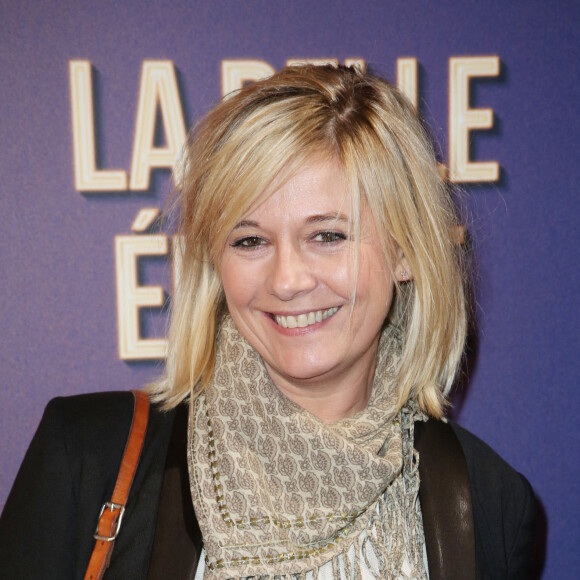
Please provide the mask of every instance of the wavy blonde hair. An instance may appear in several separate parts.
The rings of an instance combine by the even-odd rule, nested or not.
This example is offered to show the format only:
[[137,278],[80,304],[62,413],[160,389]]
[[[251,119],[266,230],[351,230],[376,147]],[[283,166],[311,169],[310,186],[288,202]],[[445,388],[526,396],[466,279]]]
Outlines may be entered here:
[[456,243],[457,218],[447,186],[438,174],[432,143],[416,113],[404,96],[387,81],[354,68],[304,65],[286,68],[267,79],[256,82],[225,98],[194,127],[188,138],[179,175],[177,200],[180,210],[178,232],[182,237],[180,274],[172,305],[167,363],[164,376],[148,388],[152,398],[168,409],[201,392],[212,378],[216,354],[216,338],[220,321],[227,309],[219,273],[221,256],[230,231],[255,204],[273,180],[292,176],[311,156],[322,153],[336,158],[344,168],[351,199],[354,230],[358,228],[359,205],[363,195],[371,210],[386,256],[402,250],[412,272],[413,281],[398,285],[392,312],[405,333],[399,375],[399,405],[415,396],[424,412],[440,418],[463,353],[466,330],[466,297],[460,249]]

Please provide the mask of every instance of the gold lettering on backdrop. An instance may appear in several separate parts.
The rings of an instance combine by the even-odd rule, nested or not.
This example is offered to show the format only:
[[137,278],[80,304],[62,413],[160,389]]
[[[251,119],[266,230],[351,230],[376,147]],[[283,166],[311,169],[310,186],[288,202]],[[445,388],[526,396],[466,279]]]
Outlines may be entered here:
[[[286,60],[286,66],[309,64],[317,66],[327,65],[338,66],[339,60],[335,58],[307,58],[299,59],[295,58]],[[353,66],[358,68],[363,71],[366,69],[366,63],[365,59],[359,58],[349,58],[344,60],[344,66]]]
[[344,61],[345,66],[352,66],[359,69],[364,72],[366,69],[366,63],[365,59],[361,58],[349,58]]
[[[130,190],[145,190],[149,188],[151,170],[155,168],[173,168],[183,145],[185,141],[186,131],[174,67],[172,61],[144,61],[140,87],[131,171]],[[165,146],[155,146],[154,141],[157,113],[158,109],[161,114],[166,144]]]
[[127,189],[127,176],[125,170],[97,170],[95,139],[94,115],[91,70],[91,62],[84,60],[73,60],[69,64],[73,141],[73,146],[75,181],[75,188],[82,192],[99,192],[122,191]]
[[474,130],[489,129],[493,127],[493,109],[473,109],[469,108],[470,96],[470,79],[477,77],[491,77],[499,75],[500,67],[500,59],[496,56],[470,57],[449,58],[449,180],[455,182],[493,182],[499,180],[499,164],[494,161],[481,162],[469,161],[469,148],[470,132]]
[[402,91],[417,110],[418,102],[417,59],[413,58],[399,58],[397,61],[397,88]]
[[[164,338],[142,338],[139,320],[140,308],[161,308],[164,302],[164,289],[159,286],[140,286],[138,276],[139,259],[146,256],[165,256],[168,252],[168,239],[166,235],[116,236],[115,241],[116,274],[117,284],[118,334],[119,355],[122,360],[160,359],[165,357],[167,344]],[[159,214],[159,210],[155,208],[147,208],[140,211],[132,226],[132,230],[140,233],[146,232]]]
[[[104,192],[149,189],[152,169],[173,168],[186,138],[186,129],[174,66],[171,61],[151,60],[143,62],[138,101],[130,177],[124,169],[111,170],[97,167],[94,110],[91,63],[86,60],[72,60],[69,65],[75,181],[76,190],[83,192]],[[140,311],[150,309],[159,309],[164,305],[165,294],[162,286],[141,286],[138,275],[139,264],[149,256],[168,256],[171,247],[170,265],[172,269],[174,287],[178,283],[181,266],[180,240],[174,238],[171,244],[167,235],[150,233],[160,214],[159,208],[143,208],[132,224],[133,235],[115,236],[115,253],[117,288],[119,355],[122,360],[164,359],[167,346],[165,338],[143,336],[144,332],[140,325]],[[493,128],[493,109],[470,109],[470,81],[475,78],[499,76],[500,60],[497,56],[479,57],[453,57],[449,59],[449,171],[442,164],[438,168],[442,177],[456,182],[497,181],[499,177],[499,164],[495,161],[477,162],[469,159],[469,138],[472,131]],[[273,74],[276,69],[264,60],[222,60],[222,92],[224,96],[250,82]],[[410,57],[397,59],[397,86],[417,108],[419,101],[418,70],[417,59]],[[287,63],[337,64],[339,59],[329,58],[288,59]],[[361,58],[348,58],[343,64],[366,70],[366,61]],[[161,146],[155,131],[162,131],[165,139]],[[179,175],[173,176],[179,183]]]
[[137,217],[134,221],[131,227],[131,230],[136,233],[142,233],[148,230],[160,214],[160,208],[143,208],[139,213]]
[[275,70],[272,66],[265,62],[260,60],[222,60],[222,96],[226,97],[230,93],[243,87],[244,83],[251,81],[255,81],[273,75]]
[[338,59],[334,58],[295,58],[293,59],[288,59],[286,63],[288,67],[289,66],[299,65],[310,64],[317,66],[329,65],[338,66]]

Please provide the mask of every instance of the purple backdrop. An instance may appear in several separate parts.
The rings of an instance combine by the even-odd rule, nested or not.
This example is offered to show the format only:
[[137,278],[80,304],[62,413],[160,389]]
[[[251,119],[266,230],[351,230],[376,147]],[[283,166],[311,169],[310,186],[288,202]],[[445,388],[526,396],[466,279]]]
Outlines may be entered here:
[[[574,1],[486,2],[425,1],[351,2],[332,0],[280,2],[211,0],[167,3],[63,1],[51,4],[1,1],[0,5],[1,211],[5,225],[0,229],[2,281],[0,307],[2,325],[0,415],[2,429],[0,499],[2,505],[47,401],[57,395],[139,387],[160,372],[156,362],[126,362],[119,360],[114,238],[131,234],[131,224],[142,207],[163,207],[169,187],[168,170],[153,171],[150,189],[139,192],[79,193],[74,182],[69,60],[85,59],[92,63],[99,168],[130,171],[142,62],[158,58],[173,61],[188,125],[221,96],[221,64],[225,59],[260,59],[279,69],[289,58],[364,58],[374,71],[395,79],[397,58],[414,56],[419,62],[419,103],[446,158],[448,137],[449,57],[498,55],[501,60],[501,75],[472,82],[471,106],[494,109],[494,130],[473,133],[472,159],[498,161],[502,168],[500,181],[465,187],[469,231],[477,256],[477,327],[469,387],[458,399],[457,420],[484,439],[529,478],[542,505],[548,533],[544,578],[575,578],[580,573],[578,499],[571,483],[578,479],[580,393],[577,389],[578,353],[578,180],[578,101],[577,64],[580,57],[576,34],[580,10]],[[163,260],[144,260],[139,283],[169,286]],[[162,333],[164,314],[143,314],[143,334],[157,337]]]

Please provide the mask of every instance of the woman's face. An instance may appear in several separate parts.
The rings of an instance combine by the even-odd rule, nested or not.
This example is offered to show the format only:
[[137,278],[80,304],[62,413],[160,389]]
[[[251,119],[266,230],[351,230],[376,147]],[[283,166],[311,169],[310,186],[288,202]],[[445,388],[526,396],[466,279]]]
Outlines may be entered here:
[[[229,235],[221,264],[221,276],[229,310],[239,330],[262,357],[275,384],[283,393],[293,386],[332,384],[338,388],[344,383],[366,391],[371,383],[380,331],[392,300],[393,282],[371,214],[365,203],[361,204],[361,226],[358,273],[355,277],[355,242],[349,235],[350,205],[341,165],[334,161],[319,160],[309,163],[291,179],[279,187],[275,185],[265,193],[266,200],[242,219]],[[355,287],[354,306],[351,310],[352,298]]]

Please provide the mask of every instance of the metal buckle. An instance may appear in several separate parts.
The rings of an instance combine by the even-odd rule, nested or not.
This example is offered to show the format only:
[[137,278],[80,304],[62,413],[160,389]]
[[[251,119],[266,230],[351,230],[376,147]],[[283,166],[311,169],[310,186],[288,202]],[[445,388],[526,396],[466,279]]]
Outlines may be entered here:
[[[99,516],[96,531],[95,529],[94,539],[104,541],[111,542],[115,540],[119,532],[124,514],[125,510],[125,506],[124,505],[111,502],[106,502],[102,507]],[[120,514],[116,523],[116,528],[112,536],[103,536],[98,533],[100,521],[102,516],[106,509],[110,509],[111,512],[115,510],[115,509],[120,511]]]

